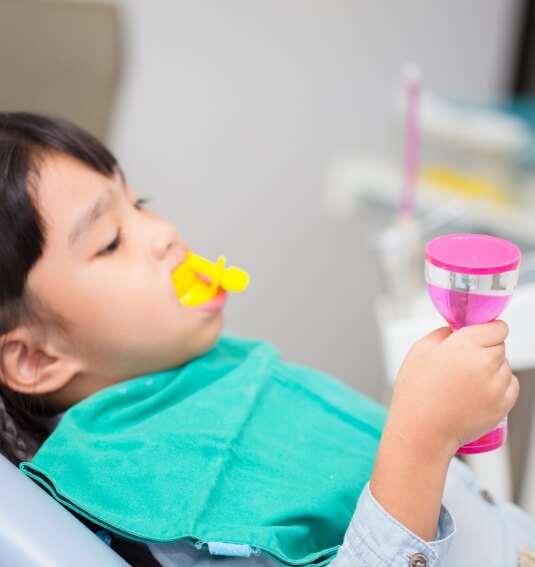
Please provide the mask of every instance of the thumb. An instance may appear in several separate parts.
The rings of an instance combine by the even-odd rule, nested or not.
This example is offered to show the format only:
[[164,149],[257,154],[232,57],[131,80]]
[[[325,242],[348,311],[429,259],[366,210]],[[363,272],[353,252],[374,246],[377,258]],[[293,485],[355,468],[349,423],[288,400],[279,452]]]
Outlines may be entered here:
[[453,333],[452,329],[448,326],[444,326],[437,329],[424,336],[420,341],[423,344],[431,345],[440,343],[449,337]]

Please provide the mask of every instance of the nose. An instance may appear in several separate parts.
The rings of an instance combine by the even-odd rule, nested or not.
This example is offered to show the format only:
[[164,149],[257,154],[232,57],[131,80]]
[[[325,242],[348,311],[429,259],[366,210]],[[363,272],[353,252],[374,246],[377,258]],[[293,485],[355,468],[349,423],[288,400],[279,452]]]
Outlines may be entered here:
[[175,229],[174,226],[166,221],[161,221],[154,232],[151,243],[151,249],[153,257],[158,260],[168,260],[175,265],[183,261],[185,258],[187,247]]

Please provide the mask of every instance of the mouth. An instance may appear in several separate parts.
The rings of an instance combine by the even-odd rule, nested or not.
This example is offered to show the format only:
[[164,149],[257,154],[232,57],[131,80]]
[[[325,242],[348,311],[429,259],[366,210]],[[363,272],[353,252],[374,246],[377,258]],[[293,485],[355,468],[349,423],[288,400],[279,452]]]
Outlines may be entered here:
[[176,296],[183,305],[187,307],[209,311],[220,309],[224,304],[226,300],[226,292],[219,286],[217,282],[212,282],[210,278],[191,269],[185,261],[179,265],[172,273],[171,276]]
[[244,290],[248,285],[249,277],[246,272],[233,266],[225,267],[226,258],[221,255],[215,263],[188,251],[185,261],[172,271],[171,276],[176,295],[181,303],[185,306],[206,311],[216,311],[222,308],[226,301],[227,291],[239,292]]
[[215,312],[219,311],[223,308],[226,303],[227,299],[227,292],[221,288],[219,288],[214,297],[203,303],[190,307],[190,308],[198,311],[209,312]]

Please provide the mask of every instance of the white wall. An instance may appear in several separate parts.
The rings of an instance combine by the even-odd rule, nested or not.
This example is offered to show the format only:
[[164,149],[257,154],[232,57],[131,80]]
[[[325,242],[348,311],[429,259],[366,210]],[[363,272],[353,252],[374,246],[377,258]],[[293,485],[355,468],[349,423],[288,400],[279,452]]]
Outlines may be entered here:
[[396,140],[389,95],[404,62],[415,59],[423,67],[427,85],[434,90],[474,97],[495,97],[507,84],[512,31],[519,2],[510,0],[399,0],[264,0],[117,0],[123,8],[125,41],[125,70],[110,143],[139,194],[153,198],[155,207],[174,221],[197,252],[214,258],[223,252],[232,262],[249,270],[253,279],[248,293],[230,299],[226,331],[273,340],[286,359],[315,366],[338,376],[370,394],[377,396],[382,378],[382,365],[371,303],[377,283],[370,264],[368,241],[372,220],[335,224],[327,218],[321,207],[323,180],[328,162],[344,150],[386,151]]

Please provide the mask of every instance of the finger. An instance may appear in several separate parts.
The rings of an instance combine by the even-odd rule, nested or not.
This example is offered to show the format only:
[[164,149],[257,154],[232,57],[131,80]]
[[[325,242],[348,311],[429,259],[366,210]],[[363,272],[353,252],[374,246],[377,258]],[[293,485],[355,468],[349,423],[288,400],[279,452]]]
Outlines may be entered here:
[[506,409],[505,414],[508,414],[514,406],[518,398],[520,389],[520,385],[518,379],[515,374],[511,374],[511,379],[505,391],[504,398],[504,404]]
[[506,361],[505,354],[506,356],[506,351],[505,342],[495,346],[487,347],[486,346],[485,351],[492,360],[496,362],[497,368],[500,368],[504,361]]
[[512,367],[507,359],[503,359],[500,365],[499,365],[497,373],[501,380],[505,381],[505,387],[507,387],[513,375]]
[[456,334],[461,335],[469,336],[479,345],[485,347],[490,347],[498,345],[504,342],[508,335],[509,330],[507,324],[501,320],[497,320],[492,322],[478,325],[472,325],[459,330]]

